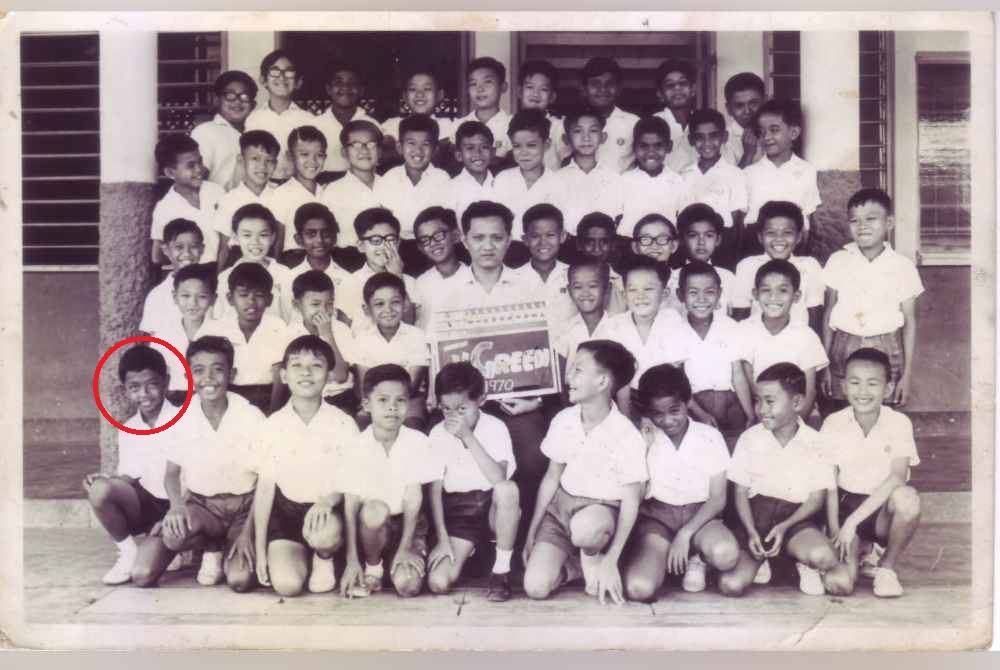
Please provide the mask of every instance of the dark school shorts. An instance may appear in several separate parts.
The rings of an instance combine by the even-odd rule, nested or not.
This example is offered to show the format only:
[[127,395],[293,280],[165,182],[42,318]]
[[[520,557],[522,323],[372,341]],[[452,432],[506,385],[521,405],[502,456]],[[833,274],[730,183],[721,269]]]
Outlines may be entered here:
[[[850,492],[838,487],[838,498],[839,499],[838,512],[839,520],[842,525],[847,517],[855,511],[869,496]],[[875,542],[878,540],[876,529],[876,521],[881,511],[881,508],[860,523],[857,529],[857,536],[866,541]]]
[[664,538],[668,541],[672,541],[678,531],[693,518],[704,503],[693,503],[682,505],[674,505],[652,498],[642,501],[633,533],[637,537],[647,534],[654,534]]
[[242,530],[251,510],[253,499],[253,492],[242,494],[221,494],[213,496],[206,496],[193,492],[189,492],[186,504],[190,507],[197,507],[206,512],[218,521],[222,533],[205,536],[209,540],[224,540],[224,550],[228,550]]
[[442,497],[445,523],[449,536],[464,539],[476,545],[481,545],[489,542],[491,535],[489,520],[490,510],[492,503],[492,490],[475,490],[473,491],[452,493],[444,492]]
[[570,521],[575,514],[584,508],[593,505],[603,505],[614,511],[616,523],[620,501],[606,500],[570,495],[560,485],[548,506],[534,538],[536,543],[545,542],[553,545],[563,550],[568,556],[572,557],[578,553],[578,548],[574,547],[571,541],[570,528]]
[[846,375],[846,362],[848,357],[859,348],[866,347],[874,348],[886,354],[890,359],[891,377],[892,382],[898,382],[900,378],[904,361],[904,353],[902,335],[902,328],[893,332],[869,337],[853,335],[840,330],[834,330],[829,354],[830,362],[829,368],[832,379],[832,397],[839,400],[843,400],[844,396],[841,385]]
[[726,435],[738,435],[744,431],[747,418],[739,402],[738,397],[734,391],[723,391],[708,390],[695,393],[694,397],[703,408],[710,413],[717,422],[719,431]]
[[[294,501],[285,496],[279,487],[275,486],[275,493],[267,529],[267,542],[278,540],[286,540],[296,542],[303,545],[308,545],[303,532],[305,518],[313,503],[302,503]],[[333,513],[339,519],[343,528],[343,516],[342,507],[338,506],[333,509]]]
[[[802,504],[762,495],[757,495],[749,499],[755,529],[760,536],[762,543],[773,527],[789,518]],[[783,536],[781,552],[784,553],[790,540],[801,531],[810,528],[820,531],[814,517],[799,522],[790,527]],[[734,533],[742,549],[748,548],[749,536],[742,523],[738,523],[734,527]]]
[[139,520],[134,524],[129,524],[129,535],[135,535],[148,533],[154,525],[163,519],[170,507],[169,500],[156,497],[136,481],[128,481],[139,500]]

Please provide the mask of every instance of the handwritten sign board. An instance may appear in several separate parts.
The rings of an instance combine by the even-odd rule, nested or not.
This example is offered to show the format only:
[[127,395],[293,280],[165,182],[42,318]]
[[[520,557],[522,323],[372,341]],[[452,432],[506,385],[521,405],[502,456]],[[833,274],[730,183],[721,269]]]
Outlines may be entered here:
[[487,384],[487,396],[491,399],[499,399],[541,395],[560,391],[558,363],[547,326],[545,301],[527,301],[521,303],[438,311],[432,329],[432,373],[436,375],[443,365],[452,362],[469,361],[482,372]]

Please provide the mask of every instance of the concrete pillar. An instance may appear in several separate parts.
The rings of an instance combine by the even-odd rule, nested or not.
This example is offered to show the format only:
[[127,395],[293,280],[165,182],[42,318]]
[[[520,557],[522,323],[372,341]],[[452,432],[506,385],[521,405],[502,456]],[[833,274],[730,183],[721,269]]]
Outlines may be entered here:
[[[100,345],[94,361],[118,341],[137,333],[144,298],[151,279],[151,265],[149,257],[151,214],[155,202],[154,185],[156,174],[154,151],[157,138],[157,32],[110,31],[100,33],[100,112],[101,182],[99,280],[100,294]],[[129,407],[117,377],[121,349],[104,365],[100,380],[101,397],[109,412],[119,420],[127,418]],[[117,462],[117,429],[102,420],[101,427],[101,468],[113,468]]]
[[803,150],[804,158],[818,170],[819,189],[823,203],[814,216],[811,249],[822,260],[849,240],[845,211],[847,200],[861,186],[859,167],[860,120],[859,97],[859,33],[855,31],[802,31],[800,35],[801,78],[801,99],[805,119]]
[[[508,92],[501,97],[501,109],[511,110],[511,95],[516,85],[516,81],[511,81],[513,73],[511,72],[513,60],[512,47],[512,33],[508,31],[482,32],[474,32],[473,58],[484,57],[491,57],[497,60],[507,68],[508,77]],[[460,82],[464,89],[465,82]]]
[[[225,34],[225,54],[224,69],[229,70],[238,70],[246,72],[259,84],[260,70],[260,64],[263,58],[277,47],[278,33],[271,31],[230,31]],[[258,93],[257,102],[258,106],[267,105],[267,91],[261,86]]]

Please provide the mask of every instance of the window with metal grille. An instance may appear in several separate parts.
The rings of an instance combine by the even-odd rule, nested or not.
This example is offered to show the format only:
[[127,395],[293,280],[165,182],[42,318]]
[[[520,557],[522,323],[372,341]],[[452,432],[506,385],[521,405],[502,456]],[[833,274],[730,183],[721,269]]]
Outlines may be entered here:
[[26,269],[93,268],[97,265],[100,192],[100,167],[98,33],[23,33],[20,40],[21,64],[22,128],[23,262]]
[[185,33],[161,32],[158,36],[158,119],[160,135],[189,132],[197,124],[212,118],[214,106],[213,99],[213,85],[221,70],[222,56],[222,32]]
[[970,97],[970,66],[968,52],[917,53],[917,101],[920,222],[920,254],[942,254],[960,257],[970,251],[971,235]]
[[784,98],[799,101],[801,96],[800,75],[801,62],[800,57],[800,35],[798,31],[772,31],[765,33],[765,49],[767,65],[765,81],[769,98]]
[[[656,113],[665,106],[656,96],[655,70],[665,59],[678,58],[692,62],[698,70],[697,94],[698,106],[714,105],[715,78],[714,37],[711,33],[693,31],[674,32],[521,32],[516,35],[518,60],[511,75],[512,87],[517,81],[517,65],[531,59],[547,60],[557,69],[560,79],[555,111],[562,113],[581,103],[581,71],[589,58],[603,56],[615,59],[621,68],[623,77],[618,106],[628,111],[642,115]],[[516,110],[516,96],[512,96],[513,105]]]
[[891,193],[892,177],[891,173],[892,159],[890,140],[892,129],[892,71],[893,33],[884,31],[859,31],[859,85],[860,91],[859,108],[860,128],[859,132],[860,162],[860,174],[862,186],[868,188],[880,188]]

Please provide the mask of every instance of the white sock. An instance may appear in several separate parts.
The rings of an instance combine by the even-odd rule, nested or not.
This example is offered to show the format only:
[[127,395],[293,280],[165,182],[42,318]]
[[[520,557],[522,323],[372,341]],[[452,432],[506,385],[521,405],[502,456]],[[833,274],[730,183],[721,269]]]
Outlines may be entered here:
[[133,536],[127,536],[124,540],[115,543],[121,553],[131,553],[133,554],[137,552],[137,546]]
[[365,574],[382,579],[384,570],[381,562],[377,563],[379,564],[373,565],[366,563],[365,568]]
[[494,565],[492,571],[497,574],[506,574],[510,572],[510,564],[513,553],[513,550],[503,550],[498,548],[496,551],[496,556]]

